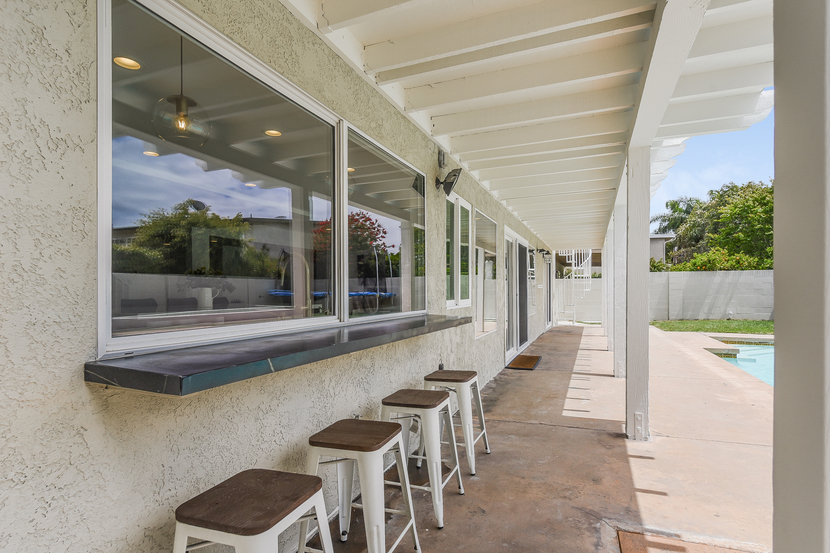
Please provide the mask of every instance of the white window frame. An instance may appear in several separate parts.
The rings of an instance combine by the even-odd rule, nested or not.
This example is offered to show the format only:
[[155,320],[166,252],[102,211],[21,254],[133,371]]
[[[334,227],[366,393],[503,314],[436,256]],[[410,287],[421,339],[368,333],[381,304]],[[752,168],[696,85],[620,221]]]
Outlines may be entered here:
[[[473,273],[470,269],[474,251],[474,241],[473,226],[474,212],[471,204],[453,192],[447,196],[446,201],[454,204],[453,253],[453,265],[451,272],[454,284],[455,298],[446,300],[447,309],[452,309],[472,306],[473,288]],[[469,241],[468,246],[469,250],[468,257],[468,277],[469,281],[468,285],[469,297],[466,299],[460,299],[461,266],[460,259],[460,250],[461,246],[460,241],[461,232],[460,211],[461,206],[467,209],[469,214],[468,221],[469,228],[468,233]]]
[[[498,223],[494,220],[476,208],[475,213],[474,220],[478,219],[477,215],[480,215],[496,226],[496,251],[494,253],[496,257],[496,282],[498,282],[499,268],[498,262],[499,256],[499,244]],[[496,326],[492,329],[488,331],[480,333],[476,330],[474,339],[478,339],[494,333],[499,329],[498,320],[497,316]],[[476,236],[473,234],[473,251],[477,251],[478,249]],[[477,330],[478,324],[478,306],[476,306],[474,318]],[[494,292],[496,299],[496,310],[498,314],[498,288]],[[475,294],[478,299],[478,278],[475,279],[476,285]],[[478,232],[478,223],[475,223],[473,228],[476,233]],[[484,300],[483,291],[482,292],[482,302]],[[483,314],[483,305],[482,312]]]
[[[333,288],[338,298],[336,315],[286,321],[253,323],[194,330],[174,330],[152,334],[112,337],[112,30],[112,0],[97,0],[98,23],[98,125],[97,129],[98,177],[98,292],[98,322],[97,357],[104,358],[171,349],[196,345],[231,341],[298,331],[303,329],[341,326],[348,323],[348,270],[345,257],[347,235],[348,205],[347,182],[348,122],[227,37],[173,0],[133,0],[138,4],[208,48],[242,71],[262,82],[334,128],[335,182],[333,193],[332,211],[336,226],[333,267]],[[422,315],[425,310],[360,318],[359,322]],[[371,142],[420,174],[425,175],[381,145]]]

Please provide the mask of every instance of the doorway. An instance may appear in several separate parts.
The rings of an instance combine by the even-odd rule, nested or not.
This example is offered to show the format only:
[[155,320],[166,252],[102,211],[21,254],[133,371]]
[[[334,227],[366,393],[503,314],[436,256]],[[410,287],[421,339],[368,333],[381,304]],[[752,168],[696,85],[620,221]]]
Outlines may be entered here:
[[528,345],[528,243],[519,236],[505,227],[505,307],[506,311],[505,316],[506,323],[505,328],[505,349],[506,363],[511,360]]

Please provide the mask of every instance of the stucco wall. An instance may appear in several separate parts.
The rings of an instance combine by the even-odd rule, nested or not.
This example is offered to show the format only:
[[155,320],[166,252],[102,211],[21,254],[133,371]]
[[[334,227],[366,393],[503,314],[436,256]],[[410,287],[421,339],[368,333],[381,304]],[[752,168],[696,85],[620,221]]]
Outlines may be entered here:
[[[476,369],[485,383],[501,369],[504,349],[504,280],[497,279],[499,330],[474,341],[474,325],[466,326],[298,368],[182,398],[163,397],[83,383],[83,362],[95,358],[97,319],[96,3],[79,0],[8,1],[0,5],[0,60],[0,129],[5,129],[0,154],[2,219],[0,223],[0,269],[2,385],[0,404],[0,513],[0,551],[165,552],[172,546],[173,508],[184,500],[242,469],[257,467],[302,471],[308,436],[342,416],[378,416],[381,398],[403,386],[420,386],[424,375],[443,361],[448,369]],[[436,147],[291,14],[275,1],[185,0],[181,3],[361,129],[427,174],[428,183],[438,174]],[[444,314],[444,195],[427,185],[428,311]],[[498,271],[502,271],[504,224],[523,234],[534,248],[545,247],[486,191],[465,174],[457,186],[458,193],[498,223]],[[529,336],[534,339],[544,328],[544,309],[537,308],[529,323]],[[473,315],[473,307],[453,310],[453,314]]]
[[650,273],[649,290],[650,296],[649,300],[650,320],[668,320],[725,319],[730,315],[736,319],[772,320],[774,316],[773,271],[716,271],[714,272],[674,272]]

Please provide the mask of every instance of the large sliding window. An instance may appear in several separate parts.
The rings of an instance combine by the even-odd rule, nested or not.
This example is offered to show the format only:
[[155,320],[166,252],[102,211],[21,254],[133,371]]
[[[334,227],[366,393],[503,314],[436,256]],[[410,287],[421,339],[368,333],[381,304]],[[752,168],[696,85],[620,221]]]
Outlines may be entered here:
[[[350,129],[345,122],[220,35],[161,0],[151,4],[172,21],[168,22],[133,0],[112,0],[111,21],[101,27],[106,41],[102,87],[112,89],[112,105],[101,107],[101,133],[105,138],[111,120],[111,142],[102,143],[101,198],[110,199],[100,216],[110,233],[101,233],[102,316],[102,353],[223,339],[313,324],[344,322],[351,317],[425,310],[425,227],[424,176]],[[348,142],[348,150],[337,156],[336,145]]]
[[349,317],[425,310],[425,178],[354,131],[349,131],[348,144],[348,273]]

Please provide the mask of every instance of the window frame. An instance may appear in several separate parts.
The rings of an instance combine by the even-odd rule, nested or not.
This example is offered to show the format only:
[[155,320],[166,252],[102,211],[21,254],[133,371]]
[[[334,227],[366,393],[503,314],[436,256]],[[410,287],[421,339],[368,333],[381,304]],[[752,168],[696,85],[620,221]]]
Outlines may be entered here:
[[[343,326],[348,322],[348,269],[346,260],[348,207],[348,133],[350,128],[383,151],[421,175],[425,174],[351,125],[342,117],[188,10],[171,0],[132,0],[181,32],[189,36],[244,73],[259,81],[332,127],[335,164],[332,209],[334,224],[332,280],[336,298],[336,310],[333,316],[222,326],[204,329],[176,330],[130,336],[112,337],[112,51],[112,0],[97,0],[97,65],[98,69],[97,180],[98,221],[97,244],[97,355],[99,359],[206,344],[232,341],[299,331],[305,329]],[[359,323],[426,314],[424,310],[359,318]],[[428,288],[428,250],[425,256],[425,288]]]
[[[447,309],[453,309],[472,306],[473,288],[473,281],[470,261],[475,248],[474,239],[474,215],[473,206],[454,192],[447,196],[446,201],[454,204],[453,247],[453,266],[451,270],[454,287],[454,298],[446,300]],[[462,206],[469,212],[468,223],[468,287],[469,297],[465,299],[460,299],[461,267],[460,253],[461,249],[461,233],[460,210]]]

